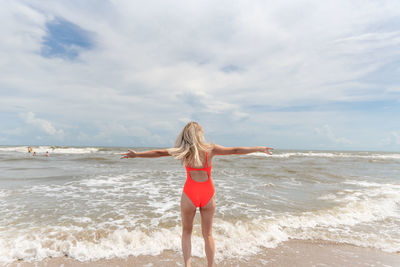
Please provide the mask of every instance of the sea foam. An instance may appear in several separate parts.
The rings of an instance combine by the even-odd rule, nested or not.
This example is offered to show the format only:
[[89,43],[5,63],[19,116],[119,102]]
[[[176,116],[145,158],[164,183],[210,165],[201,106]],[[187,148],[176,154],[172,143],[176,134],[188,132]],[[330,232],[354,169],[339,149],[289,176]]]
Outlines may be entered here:
[[[63,147],[43,146],[34,146],[33,148],[32,146],[33,152],[41,153],[45,153],[48,152],[53,154],[84,154],[98,152],[100,148],[88,147]],[[14,147],[0,147],[0,152],[13,152],[24,153],[28,153],[28,146],[16,146]]]
[[[400,188],[394,188],[389,185],[377,186],[373,183],[358,189],[341,191],[335,194],[330,193],[321,199],[334,200],[338,205],[322,210],[302,212],[288,212],[263,218],[262,217],[245,220],[229,221],[216,217],[214,224],[214,237],[216,241],[216,257],[217,262],[227,258],[236,257],[244,257],[251,255],[264,248],[272,248],[291,238],[304,239],[318,239],[349,243],[361,246],[378,248],[386,251],[393,252],[400,250],[400,237],[395,229],[387,228],[386,232],[371,232],[367,227],[364,231],[362,225],[381,224],[388,220],[396,220],[400,219],[398,207],[400,203]],[[122,257],[144,255],[158,255],[164,250],[171,250],[180,251],[180,237],[181,231],[179,223],[172,227],[163,228],[159,226],[149,227],[134,226],[122,228],[109,227],[112,221],[107,224],[95,224],[89,217],[81,217],[73,220],[78,224],[83,223],[87,226],[79,226],[72,224],[68,226],[48,226],[44,228],[29,227],[24,230],[0,233],[0,262],[7,263],[20,259],[28,261],[39,260],[49,257],[67,256],[81,261],[97,260],[103,258]],[[204,245],[199,224],[195,224],[192,242],[192,255],[204,257]],[[381,235],[387,235],[392,237],[389,242],[382,242]],[[168,212],[164,208],[161,213]]]
[[252,156],[259,157],[285,158],[299,157],[303,157],[308,158],[306,157],[328,158],[350,158],[371,159],[375,159],[384,160],[388,159],[393,160],[400,160],[400,154],[394,153],[384,153],[362,152],[315,152],[309,151],[311,152],[280,152],[270,155],[263,153],[259,152],[251,153],[244,157]]

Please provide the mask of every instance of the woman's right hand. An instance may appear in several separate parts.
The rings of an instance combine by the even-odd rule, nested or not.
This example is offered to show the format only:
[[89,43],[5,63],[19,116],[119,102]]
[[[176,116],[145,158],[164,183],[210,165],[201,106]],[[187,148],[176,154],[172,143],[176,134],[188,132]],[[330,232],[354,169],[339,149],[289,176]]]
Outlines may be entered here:
[[272,152],[273,148],[267,147],[262,147],[262,149],[263,150],[259,151],[267,154],[272,155]]
[[136,151],[132,150],[128,150],[130,151],[127,153],[121,154],[121,159],[126,158],[136,158],[137,156],[137,155]]

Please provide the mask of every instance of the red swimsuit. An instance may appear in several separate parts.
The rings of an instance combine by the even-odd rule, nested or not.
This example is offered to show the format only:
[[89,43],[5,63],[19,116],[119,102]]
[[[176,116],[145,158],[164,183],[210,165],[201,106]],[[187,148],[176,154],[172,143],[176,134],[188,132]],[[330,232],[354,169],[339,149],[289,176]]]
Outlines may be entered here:
[[[184,186],[183,191],[189,198],[195,206],[201,208],[205,206],[210,201],[213,196],[215,191],[213,183],[211,179],[211,175],[212,163],[210,167],[208,164],[208,156],[206,152],[206,160],[204,168],[192,168],[188,163],[186,166],[187,175],[187,179]],[[208,180],[204,182],[198,182],[192,179],[190,175],[190,171],[206,171],[208,175]]]

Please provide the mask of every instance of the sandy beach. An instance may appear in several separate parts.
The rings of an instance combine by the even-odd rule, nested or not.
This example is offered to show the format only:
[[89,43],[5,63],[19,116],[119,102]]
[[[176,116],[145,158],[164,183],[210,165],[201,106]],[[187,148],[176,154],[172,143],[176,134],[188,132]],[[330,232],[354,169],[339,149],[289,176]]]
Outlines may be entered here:
[[[262,252],[252,256],[218,262],[215,266],[296,266],[300,267],[319,266],[335,266],[339,267],[348,266],[354,267],[359,266],[400,266],[400,253],[388,253],[377,249],[358,247],[352,245],[323,241],[290,240],[273,249],[263,249]],[[153,256],[140,256],[136,257],[104,259],[98,261],[82,262],[68,258],[54,258],[48,259],[38,262],[26,262],[20,261],[2,266],[13,267],[29,267],[33,266],[38,267],[66,267],[73,266],[100,267],[117,266],[121,267],[128,266],[183,266],[182,260],[180,252],[170,251],[165,251],[159,255]],[[206,258],[192,257],[192,266],[204,266],[206,263]]]

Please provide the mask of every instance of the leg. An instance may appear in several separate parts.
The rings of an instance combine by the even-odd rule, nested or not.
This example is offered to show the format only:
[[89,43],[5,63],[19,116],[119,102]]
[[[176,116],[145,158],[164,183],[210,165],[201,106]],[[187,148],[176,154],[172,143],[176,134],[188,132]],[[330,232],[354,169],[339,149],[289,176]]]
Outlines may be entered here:
[[205,250],[207,258],[208,266],[209,267],[215,266],[214,265],[214,256],[215,252],[214,241],[212,234],[212,226],[213,218],[215,211],[216,205],[214,197],[212,197],[212,198],[207,205],[202,208],[200,208],[202,233],[205,241]]
[[186,195],[185,193],[182,193],[181,202],[181,206],[182,228],[182,248],[185,265],[187,267],[191,266],[190,265],[191,253],[191,237],[193,226],[194,217],[196,213],[196,208],[190,199]]

